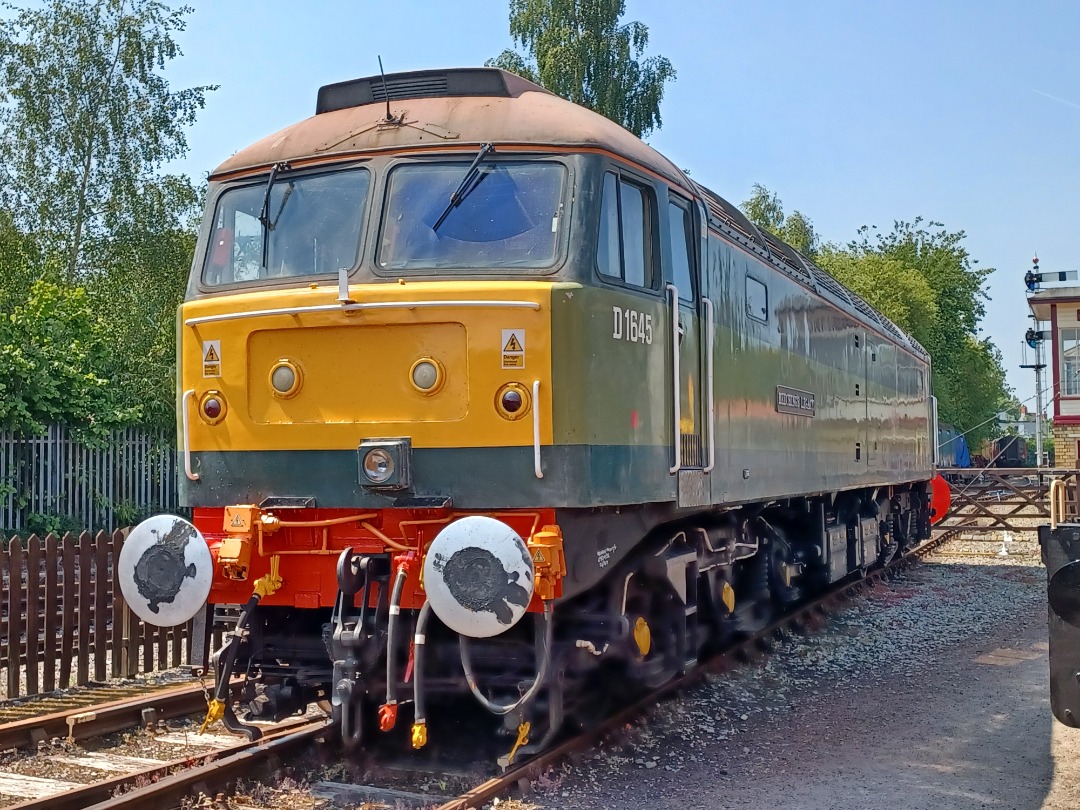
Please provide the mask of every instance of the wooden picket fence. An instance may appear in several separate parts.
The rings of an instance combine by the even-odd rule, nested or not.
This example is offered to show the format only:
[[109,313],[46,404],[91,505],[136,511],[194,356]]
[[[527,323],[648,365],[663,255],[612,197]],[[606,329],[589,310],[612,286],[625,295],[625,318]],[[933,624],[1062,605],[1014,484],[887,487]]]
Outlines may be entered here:
[[0,675],[1,697],[9,699],[182,666],[192,660],[192,622],[177,627],[159,628],[141,621],[124,602],[116,576],[116,562],[124,541],[124,531],[78,534],[14,537],[0,544],[0,573],[3,587],[0,596]]

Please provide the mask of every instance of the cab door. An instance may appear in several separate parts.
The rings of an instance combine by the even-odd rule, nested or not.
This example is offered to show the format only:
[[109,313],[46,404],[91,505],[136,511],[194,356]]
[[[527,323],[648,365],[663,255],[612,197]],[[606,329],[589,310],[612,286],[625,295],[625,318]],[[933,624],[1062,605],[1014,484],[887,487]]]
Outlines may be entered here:
[[[693,207],[690,202],[672,195],[668,203],[669,261],[670,272],[667,276],[667,293],[674,317],[672,339],[676,344],[672,359],[677,359],[678,370],[673,375],[673,385],[679,386],[677,411],[678,453],[671,472],[677,473],[681,470],[701,471],[704,465],[703,441],[705,428],[703,417],[702,348],[704,338],[699,303],[698,241],[695,236]],[[690,484],[687,476],[680,476],[680,505],[694,505],[690,501],[703,501],[705,494],[683,496],[684,484]]]

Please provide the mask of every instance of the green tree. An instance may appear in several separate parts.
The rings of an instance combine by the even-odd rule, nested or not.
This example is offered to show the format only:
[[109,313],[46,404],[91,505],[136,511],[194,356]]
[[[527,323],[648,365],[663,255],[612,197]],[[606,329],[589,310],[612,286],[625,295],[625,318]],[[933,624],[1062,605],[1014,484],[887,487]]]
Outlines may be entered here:
[[181,54],[172,35],[184,29],[189,7],[174,9],[157,0],[48,0],[39,8],[7,7],[14,15],[0,22],[0,73],[6,104],[0,108],[0,205],[14,213],[15,224],[63,257],[64,281],[73,282],[89,268],[87,245],[133,223],[143,203],[142,192],[156,180],[157,167],[186,153],[185,128],[193,123],[211,86],[172,91],[162,74],[165,64]]
[[[202,194],[186,176],[160,173],[164,163],[187,153],[185,133],[212,87],[172,90],[163,75],[167,63],[181,55],[173,36],[184,29],[189,7],[174,9],[159,0],[47,0],[27,10],[8,5],[9,17],[0,24],[0,163],[0,314],[35,307],[30,291],[35,280],[46,279],[65,288],[91,308],[96,338],[112,349],[85,357],[92,378],[106,381],[109,397],[87,399],[104,409],[94,423],[115,425],[118,418],[166,428],[173,424],[175,315],[190,266]],[[88,419],[80,408],[61,409],[33,400],[48,395],[47,389],[24,386],[24,401],[32,418],[0,414],[0,424],[29,429],[50,414],[63,421]],[[23,347],[0,337],[0,347],[14,363]],[[53,369],[62,378],[62,366],[36,364],[35,369]],[[45,310],[65,323],[66,311]]]
[[666,83],[675,79],[676,72],[669,60],[663,56],[643,57],[648,44],[648,27],[638,21],[619,23],[625,11],[625,0],[510,0],[510,34],[527,51],[527,57],[509,49],[486,63],[518,74],[573,102],[600,113],[642,138],[662,125],[660,107]]
[[[175,379],[176,309],[183,296],[195,246],[197,199],[188,184],[163,182],[151,185],[144,196],[146,220],[112,233],[108,241],[101,245],[101,262],[111,270],[106,274],[96,275],[88,280],[87,288],[96,310],[101,314],[107,339],[113,345],[124,348],[108,356],[103,372],[124,398],[129,408],[138,410],[143,426],[172,430],[175,418]],[[178,221],[173,219],[175,211],[189,211],[189,219]]]
[[101,439],[114,427],[131,422],[137,415],[123,404],[122,399],[99,372],[112,349],[104,324],[94,311],[85,290],[39,280],[33,284],[26,301],[14,307],[12,313],[0,316],[0,424],[20,432],[31,434],[43,431],[48,423],[61,422],[76,427],[88,440]]
[[797,210],[786,216],[778,194],[769,191],[764,186],[754,183],[750,198],[742,203],[740,207],[751,222],[777,236],[809,258],[815,258],[819,248],[819,239],[809,218]]

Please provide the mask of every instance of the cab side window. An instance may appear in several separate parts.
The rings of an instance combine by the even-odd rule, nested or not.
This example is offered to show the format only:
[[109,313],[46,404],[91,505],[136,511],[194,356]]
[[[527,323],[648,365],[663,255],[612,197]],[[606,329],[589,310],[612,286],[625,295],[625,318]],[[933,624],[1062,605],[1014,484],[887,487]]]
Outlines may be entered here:
[[654,253],[654,208],[651,190],[611,172],[605,173],[598,238],[597,265],[600,274],[634,286],[656,290],[658,275],[655,270]]
[[692,254],[692,219],[688,210],[675,202],[669,202],[669,224],[671,237],[672,279],[678,290],[680,299],[686,301],[694,301],[694,288],[692,278],[693,259]]

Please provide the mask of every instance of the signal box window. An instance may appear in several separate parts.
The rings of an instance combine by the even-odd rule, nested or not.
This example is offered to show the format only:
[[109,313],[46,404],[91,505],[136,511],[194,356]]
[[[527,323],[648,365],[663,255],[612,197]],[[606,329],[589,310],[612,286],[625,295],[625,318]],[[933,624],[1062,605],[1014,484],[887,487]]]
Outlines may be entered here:
[[1080,329],[1072,328],[1060,329],[1061,341],[1061,355],[1063,363],[1062,386],[1062,396],[1080,396]]
[[599,272],[605,276],[622,281],[633,286],[656,289],[657,281],[653,259],[653,211],[652,198],[649,190],[609,172],[605,175],[598,240],[597,265]]
[[746,312],[750,317],[760,321],[768,321],[768,292],[765,284],[752,277],[746,276]]

